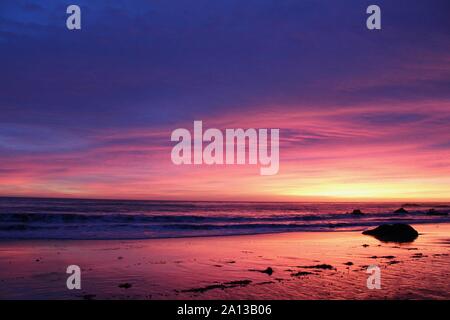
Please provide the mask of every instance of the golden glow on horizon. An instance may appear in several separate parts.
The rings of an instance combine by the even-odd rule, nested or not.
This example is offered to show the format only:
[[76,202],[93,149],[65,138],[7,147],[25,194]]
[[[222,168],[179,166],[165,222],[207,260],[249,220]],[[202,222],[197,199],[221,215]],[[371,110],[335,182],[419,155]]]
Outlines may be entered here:
[[316,184],[304,187],[292,188],[281,191],[282,195],[298,197],[323,197],[337,199],[382,199],[386,200],[391,199],[412,199],[447,200],[450,193],[450,187],[443,188],[438,185],[442,181],[420,181],[416,182],[408,181],[394,181],[396,182],[376,183],[347,183],[343,184],[329,183]]

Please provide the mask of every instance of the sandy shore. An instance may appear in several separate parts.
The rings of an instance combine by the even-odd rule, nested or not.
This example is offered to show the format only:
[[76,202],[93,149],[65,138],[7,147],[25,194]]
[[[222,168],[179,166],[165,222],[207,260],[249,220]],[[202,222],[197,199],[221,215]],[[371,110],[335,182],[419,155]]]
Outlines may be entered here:
[[[450,224],[434,225],[414,225],[420,233],[418,240],[408,244],[383,243],[359,232],[312,232],[241,236],[119,241],[0,241],[0,299],[450,299]],[[66,286],[66,269],[68,265],[78,265],[82,270],[82,290],[68,290]],[[381,290],[369,290],[366,285],[368,265],[378,265],[381,269]]]

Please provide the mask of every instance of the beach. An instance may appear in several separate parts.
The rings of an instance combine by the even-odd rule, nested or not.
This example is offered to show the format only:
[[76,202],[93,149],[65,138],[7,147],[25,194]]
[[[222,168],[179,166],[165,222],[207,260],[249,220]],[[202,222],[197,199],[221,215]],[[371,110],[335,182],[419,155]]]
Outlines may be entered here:
[[[0,299],[450,299],[450,223],[435,224],[413,224],[420,235],[414,242],[401,244],[381,242],[358,231],[294,232],[267,234],[134,240],[0,240]],[[66,286],[67,275],[66,270],[69,265],[78,265],[81,269],[81,290],[68,290]],[[377,265],[381,271],[381,289],[367,289],[367,267]]]

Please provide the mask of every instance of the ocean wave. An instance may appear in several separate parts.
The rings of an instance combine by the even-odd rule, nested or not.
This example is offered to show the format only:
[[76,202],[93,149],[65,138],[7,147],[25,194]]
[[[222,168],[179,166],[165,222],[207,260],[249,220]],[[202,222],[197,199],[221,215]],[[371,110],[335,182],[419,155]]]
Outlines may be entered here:
[[[0,239],[127,239],[206,236],[302,231],[357,230],[387,222],[424,223],[433,223],[450,222],[449,216],[431,216],[426,213],[432,206],[423,204],[408,209],[408,213],[393,213],[399,204],[325,203],[321,204],[303,203],[264,203],[180,202],[111,201],[47,199],[0,199]],[[435,204],[434,207],[442,213],[449,213],[450,207],[446,204]],[[367,214],[359,215],[347,214],[355,208],[359,208]]]

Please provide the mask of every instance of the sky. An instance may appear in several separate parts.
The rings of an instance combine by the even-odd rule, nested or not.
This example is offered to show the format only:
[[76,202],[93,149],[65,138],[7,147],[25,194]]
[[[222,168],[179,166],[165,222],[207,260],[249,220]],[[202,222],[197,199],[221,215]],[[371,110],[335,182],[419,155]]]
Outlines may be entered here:
[[[50,1],[2,0],[0,4],[0,196],[191,200],[314,201],[448,201],[450,197],[450,4],[447,0],[407,0],[385,1],[345,0],[341,1],[307,0],[184,0]],[[170,156],[174,143],[170,141],[171,132],[178,128],[193,129],[193,120],[202,120],[204,128],[280,128],[280,170],[275,176],[261,176],[255,165],[173,165]],[[66,7],[76,3],[81,7],[82,30],[70,31],[66,29]],[[381,7],[382,30],[369,31],[366,27],[366,9],[371,3]]]

